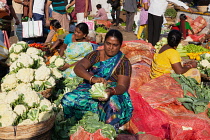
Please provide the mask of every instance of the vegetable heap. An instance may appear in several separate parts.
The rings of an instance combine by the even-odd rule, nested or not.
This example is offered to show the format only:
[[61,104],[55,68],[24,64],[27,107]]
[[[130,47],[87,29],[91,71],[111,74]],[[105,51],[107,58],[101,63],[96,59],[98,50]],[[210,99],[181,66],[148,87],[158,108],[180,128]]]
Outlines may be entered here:
[[187,44],[189,45],[184,46],[184,50],[188,51],[187,52],[187,54],[191,60],[192,59],[200,60],[200,54],[202,54],[208,52],[209,52],[209,50],[201,46],[192,44]]
[[[210,98],[210,87],[203,84],[204,83],[198,84],[197,81],[195,79],[188,77],[183,76],[185,75],[177,74],[171,74],[171,78],[172,76],[181,86],[184,92],[184,98],[178,98],[178,101],[182,102],[182,103],[185,107],[186,108],[194,112],[195,114],[203,112],[207,109],[207,105],[209,104]],[[187,95],[187,92],[189,92],[193,95],[191,96]]]
[[0,127],[12,126],[13,125],[27,125],[36,123],[47,120],[54,115],[54,109],[56,109],[52,103],[48,100],[38,93],[34,91],[26,92],[15,91],[11,91],[7,93],[6,92],[0,93]]
[[105,29],[106,28],[101,27],[97,27],[96,30],[97,33],[107,33],[109,31]]
[[91,88],[89,91],[91,95],[92,98],[96,99],[101,98],[106,98],[104,99],[108,98],[108,96],[106,92],[105,91],[107,87],[105,84],[101,83],[95,83]]
[[30,47],[34,47],[38,49],[41,49],[43,52],[45,50],[45,46],[41,45],[43,44],[37,43],[33,43],[28,45]]
[[206,74],[209,78],[210,74],[210,54],[208,53],[204,53],[206,54],[201,54],[200,57],[200,61],[198,61],[198,67],[197,67],[201,73]]
[[86,132],[87,131],[91,133],[92,133],[96,132],[99,128],[100,130],[101,128],[103,136],[105,136],[107,138],[114,139],[116,137],[116,133],[115,129],[112,125],[108,124],[106,124],[103,122],[99,121],[99,117],[98,114],[93,113],[89,111],[88,111],[78,123],[74,126],[70,128],[70,133],[69,133],[70,135],[76,133],[79,128],[80,127],[84,128]]
[[46,66],[43,52],[40,50],[33,47],[28,47],[28,44],[24,42],[19,42],[16,44],[14,44],[10,47],[9,52],[9,57],[7,61],[7,62],[10,66],[10,71],[2,80],[1,89],[3,92],[16,91],[23,93],[35,91],[39,92],[49,88],[53,88],[54,87],[56,83],[55,82],[56,80],[61,78],[62,77],[62,73],[57,68],[63,65],[64,65],[64,60],[60,58],[56,59],[57,57],[51,61],[54,65]]

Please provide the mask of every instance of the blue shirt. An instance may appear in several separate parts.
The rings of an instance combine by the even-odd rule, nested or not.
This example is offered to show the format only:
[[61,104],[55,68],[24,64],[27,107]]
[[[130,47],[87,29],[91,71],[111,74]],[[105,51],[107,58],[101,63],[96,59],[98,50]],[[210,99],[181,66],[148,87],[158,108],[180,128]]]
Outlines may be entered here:
[[72,37],[73,33],[71,33],[67,35],[66,36],[64,40],[64,44],[68,45],[68,44],[72,42]]

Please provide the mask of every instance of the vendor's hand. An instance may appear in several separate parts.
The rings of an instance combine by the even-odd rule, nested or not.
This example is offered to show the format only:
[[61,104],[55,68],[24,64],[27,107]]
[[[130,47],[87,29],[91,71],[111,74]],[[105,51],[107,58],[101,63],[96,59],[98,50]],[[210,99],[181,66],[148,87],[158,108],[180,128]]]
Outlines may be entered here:
[[47,20],[46,18],[46,23],[45,24],[46,26],[50,26],[50,20]]
[[64,66],[63,66],[59,68],[58,69],[63,71],[69,68],[71,65],[67,63],[65,63]]
[[195,61],[190,61],[185,64],[186,65],[191,65],[193,69],[194,68],[197,68],[197,62]]
[[112,92],[110,88],[106,89],[105,91],[107,94],[107,98],[98,98],[99,101],[107,101],[111,96],[111,92]]
[[93,77],[91,81],[91,83],[100,83],[107,84],[107,82],[104,78],[98,77]]

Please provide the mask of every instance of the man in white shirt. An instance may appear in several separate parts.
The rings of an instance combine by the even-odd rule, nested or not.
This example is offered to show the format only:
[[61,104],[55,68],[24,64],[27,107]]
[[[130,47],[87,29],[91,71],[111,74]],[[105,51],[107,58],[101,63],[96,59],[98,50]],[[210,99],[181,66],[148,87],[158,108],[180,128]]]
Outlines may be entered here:
[[161,27],[163,23],[163,17],[169,2],[171,2],[183,7],[191,12],[193,12],[186,4],[178,0],[150,0],[150,6],[148,12],[148,42],[155,46],[156,44],[159,40],[160,35],[161,31]]

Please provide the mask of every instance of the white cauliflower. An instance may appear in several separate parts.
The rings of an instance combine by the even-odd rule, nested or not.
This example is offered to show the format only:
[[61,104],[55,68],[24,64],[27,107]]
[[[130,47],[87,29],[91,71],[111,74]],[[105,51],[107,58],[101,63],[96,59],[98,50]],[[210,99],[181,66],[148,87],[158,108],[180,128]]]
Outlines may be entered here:
[[11,61],[12,62],[13,62],[18,59],[18,57],[19,55],[14,53],[10,53],[9,57]]
[[9,68],[10,72],[15,71],[17,70],[18,66],[17,65],[17,61],[14,61],[10,66]]
[[54,61],[56,62],[54,62],[56,67],[60,67],[64,65],[65,63],[64,59],[60,57],[59,57]]
[[56,83],[55,84],[55,79],[53,77],[49,77],[51,78],[47,79],[46,83],[45,81],[45,85],[47,88],[51,88],[54,87]]
[[16,45],[16,47],[15,45],[13,49],[14,53],[18,53],[17,54],[23,51],[25,49],[20,45]]
[[34,60],[30,57],[31,56],[25,53],[21,53],[18,58],[17,61],[17,66],[21,68],[22,67],[26,67],[27,68],[33,66],[34,62]]
[[44,106],[48,107],[44,109],[47,109],[45,110],[51,111],[53,107],[52,104],[48,99],[44,98],[40,101],[40,106],[39,107],[40,109]]
[[49,59],[50,64],[54,62],[56,60],[57,56],[53,55],[50,59],[50,61]]
[[209,64],[208,60],[204,59],[206,60],[201,60],[200,63],[203,67],[206,67],[210,65],[210,62]]
[[209,53],[205,53],[205,57],[206,59],[210,58],[210,54]]
[[15,91],[23,93],[30,92],[34,91],[33,90],[31,84],[32,83],[20,83],[20,85],[19,83],[15,89]]
[[31,108],[35,102],[36,105],[37,104],[41,103],[40,102],[40,99],[39,94],[34,91],[32,91],[30,92],[24,93],[24,102],[27,103]]
[[19,115],[21,115],[25,112],[26,112],[27,109],[26,108],[24,105],[16,105],[13,111]]
[[14,47],[17,45],[14,43],[10,46],[9,51],[9,53],[13,53]]
[[1,89],[4,93],[5,92],[9,91],[15,88],[17,84],[18,80],[16,77],[16,74],[7,74],[3,79],[3,83],[1,85]]
[[33,47],[29,47],[26,52],[26,54],[33,55],[40,55],[41,54],[41,50],[38,49]]
[[12,109],[9,104],[3,103],[1,104],[0,105],[0,116],[4,114],[6,113],[4,112],[11,111],[12,111]]
[[38,85],[38,86],[42,86],[44,83],[44,81],[34,81],[33,84],[33,86]]
[[50,68],[45,67],[47,66],[42,65],[42,66],[38,68],[35,72],[35,80],[39,81],[43,81],[48,79],[50,76],[51,72]]
[[40,56],[39,56],[35,54],[30,54],[30,57],[35,60],[35,61],[40,59]]
[[17,79],[18,79],[23,82],[25,83],[29,83],[33,81],[34,79],[34,70],[30,68],[22,68],[24,69],[20,69],[17,73],[16,75]]
[[4,103],[5,102],[4,98],[5,99],[7,93],[5,92],[0,92],[0,103]]
[[22,93],[14,91],[9,91],[5,97],[5,103],[9,104],[13,102],[18,99],[20,94]]
[[33,121],[29,119],[25,119],[27,120],[24,120],[20,123],[17,125],[28,125],[38,123],[38,121]]
[[47,120],[53,115],[54,115],[54,112],[47,111],[39,113],[39,119],[38,117],[39,121],[39,122]]
[[2,125],[2,127],[11,126],[12,126],[12,125],[15,120],[17,116],[17,114],[12,111],[9,111],[5,112],[5,113],[1,115],[0,122]]
[[56,79],[58,79],[62,78],[63,75],[62,74],[57,68],[51,68],[52,73]]

